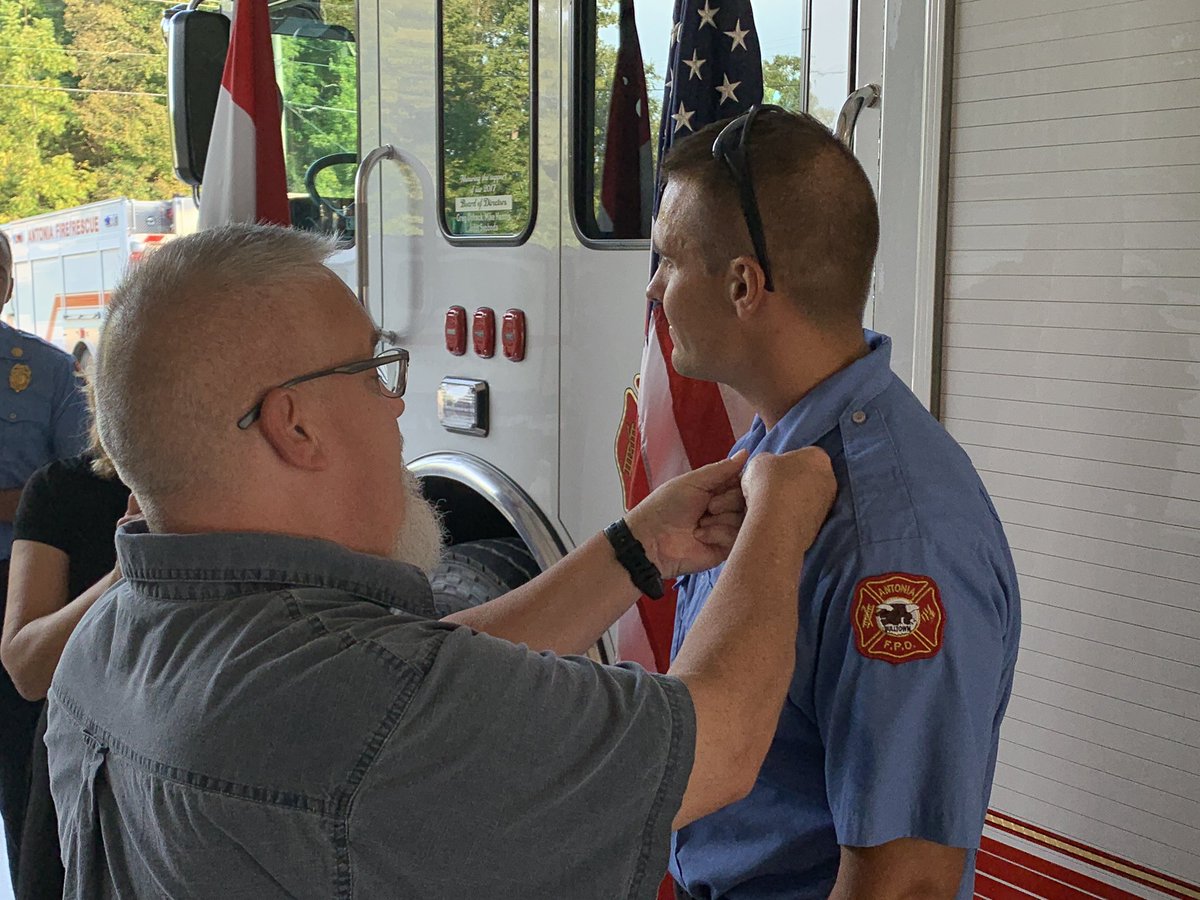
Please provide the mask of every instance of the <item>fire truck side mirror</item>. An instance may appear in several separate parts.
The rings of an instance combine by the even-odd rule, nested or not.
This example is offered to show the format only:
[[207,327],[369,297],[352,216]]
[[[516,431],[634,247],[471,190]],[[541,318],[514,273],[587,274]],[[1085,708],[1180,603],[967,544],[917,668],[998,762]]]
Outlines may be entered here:
[[183,9],[173,13],[164,23],[168,51],[167,70],[168,107],[172,130],[175,174],[185,183],[195,187],[202,183],[206,158],[229,41],[230,20],[220,13]]

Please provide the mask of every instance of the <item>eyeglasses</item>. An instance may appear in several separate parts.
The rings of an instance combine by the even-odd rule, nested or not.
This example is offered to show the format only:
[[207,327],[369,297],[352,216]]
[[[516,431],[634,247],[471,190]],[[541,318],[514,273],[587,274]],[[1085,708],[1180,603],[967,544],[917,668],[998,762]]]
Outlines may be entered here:
[[371,358],[313,372],[296,377],[276,386],[265,392],[259,402],[236,422],[240,430],[248,429],[259,417],[267,395],[273,390],[290,388],[305,382],[332,375],[352,375],[375,369],[379,378],[381,389],[387,396],[399,398],[403,396],[406,390],[407,372],[410,356],[407,350],[399,348],[390,348]]
[[714,159],[724,161],[729,168],[738,187],[741,205],[757,259],[763,270],[766,290],[774,291],[773,281],[766,251],[761,215],[756,201],[751,172],[747,144],[755,118],[763,111],[787,112],[780,107],[772,105],[760,105],[752,108],[747,112],[733,120],[721,130],[713,144],[712,153]]

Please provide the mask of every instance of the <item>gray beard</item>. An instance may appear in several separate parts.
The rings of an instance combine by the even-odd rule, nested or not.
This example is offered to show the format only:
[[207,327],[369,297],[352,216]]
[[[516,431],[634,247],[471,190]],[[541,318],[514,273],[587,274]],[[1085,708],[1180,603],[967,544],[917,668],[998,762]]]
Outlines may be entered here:
[[404,476],[406,495],[406,515],[393,544],[392,556],[394,560],[412,565],[430,575],[441,560],[445,537],[439,513],[422,495],[419,481],[406,466]]

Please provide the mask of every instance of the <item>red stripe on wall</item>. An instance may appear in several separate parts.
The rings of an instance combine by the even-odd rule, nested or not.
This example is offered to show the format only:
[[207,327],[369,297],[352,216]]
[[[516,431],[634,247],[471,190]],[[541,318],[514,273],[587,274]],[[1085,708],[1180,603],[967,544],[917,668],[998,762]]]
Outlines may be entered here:
[[[988,810],[987,824],[1032,843],[1041,845],[1100,870],[1157,890],[1166,896],[1186,900],[1200,897],[1200,887],[1161,872],[1157,872],[1133,862],[999,812]],[[1053,864],[1034,856],[1041,868]],[[1121,894],[1122,898],[1135,896],[1130,894]]]
[[981,900],[1030,900],[1031,895],[986,875],[977,875],[975,887],[975,897]]
[[990,838],[983,837],[977,861],[977,871],[996,877],[1030,892],[1040,898],[1056,898],[1118,900],[1130,900],[1134,895],[1088,876]]

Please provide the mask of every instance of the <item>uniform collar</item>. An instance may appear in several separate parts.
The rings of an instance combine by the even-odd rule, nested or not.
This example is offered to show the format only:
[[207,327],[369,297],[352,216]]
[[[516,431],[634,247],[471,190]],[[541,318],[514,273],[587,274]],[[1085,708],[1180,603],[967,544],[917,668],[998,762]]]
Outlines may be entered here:
[[838,425],[840,420],[871,401],[889,385],[894,377],[890,367],[891,340],[888,336],[864,329],[864,336],[869,348],[867,355],[822,381],[791,408],[769,432],[760,418],[756,417],[750,431],[737,447],[748,446],[752,452],[759,450],[772,451],[781,447],[800,447],[812,445]]
[[137,592],[165,600],[222,600],[253,593],[300,588],[314,588],[340,591],[379,605],[427,617],[437,617],[428,578],[414,566],[350,550],[329,541],[266,533],[212,533],[183,535],[150,533],[143,521],[123,525],[116,535],[117,551],[123,574]]

